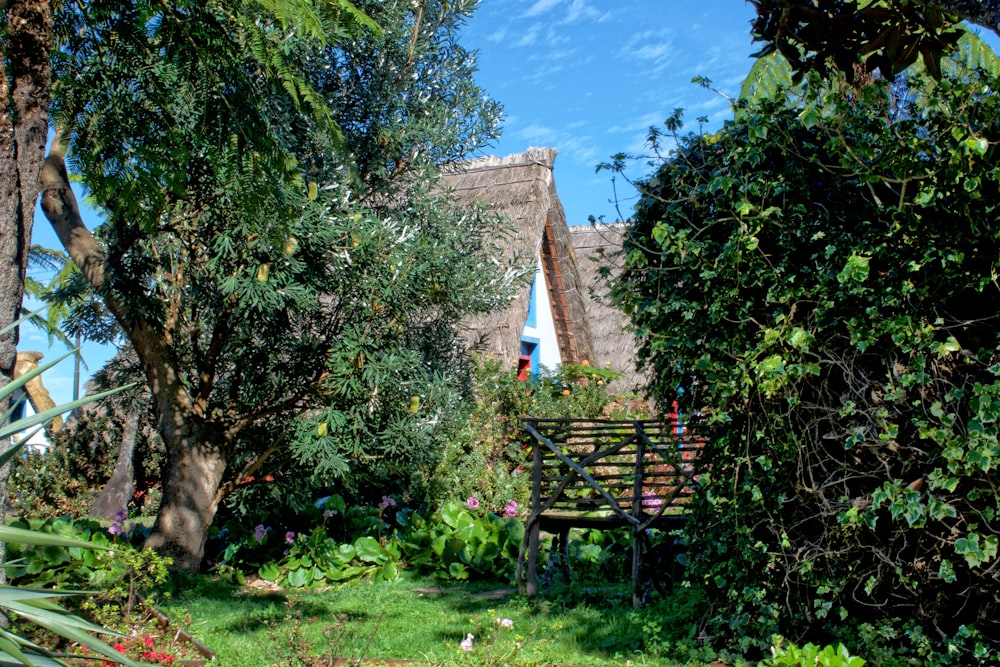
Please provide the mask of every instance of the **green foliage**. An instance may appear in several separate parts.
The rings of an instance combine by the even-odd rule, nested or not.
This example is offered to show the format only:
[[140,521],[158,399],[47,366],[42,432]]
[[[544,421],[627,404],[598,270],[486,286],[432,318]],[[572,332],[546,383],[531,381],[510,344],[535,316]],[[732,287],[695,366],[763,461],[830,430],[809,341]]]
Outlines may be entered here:
[[[754,39],[765,43],[758,55],[762,56],[777,51],[790,63],[799,77],[806,71],[825,73],[834,67],[852,83],[863,63],[863,71],[873,73],[878,69],[885,77],[892,78],[920,58],[927,69],[936,77],[940,78],[942,56],[951,55],[962,32],[957,26],[961,19],[944,6],[929,3],[886,0],[863,2],[856,0],[827,0],[818,12],[815,4],[801,0],[758,0],[754,3],[758,14],[753,23]],[[977,14],[974,8],[967,5],[965,9]]]
[[718,134],[677,138],[679,148],[641,185],[644,193],[626,241],[626,268],[615,294],[641,334],[643,358],[655,374],[653,392],[664,404],[677,399],[683,412],[701,417],[697,428],[710,439],[703,456],[713,475],[702,481],[689,531],[692,575],[714,607],[712,626],[745,650],[774,633],[829,633],[835,626],[903,616],[949,635],[965,625],[995,638],[998,580],[996,515],[1000,506],[992,478],[997,458],[999,293],[994,278],[1000,239],[991,220],[1000,195],[995,150],[1000,134],[997,96],[985,93],[1000,83],[984,71],[931,82],[915,76],[903,87],[881,83],[854,89],[808,78],[796,98],[783,94],[753,102]]
[[[261,524],[253,534],[231,541],[220,555],[218,570],[234,581],[243,581],[245,570],[255,567],[260,578],[291,588],[315,587],[362,578],[377,581],[395,580],[405,569],[446,579],[466,580],[471,578],[512,579],[524,527],[517,520],[483,512],[479,513],[451,503],[427,518],[411,509],[394,510],[396,501],[387,497],[378,508],[346,507],[338,496],[326,500],[323,522],[307,532],[269,528]],[[282,549],[279,558],[257,560],[270,543]],[[392,514],[395,520],[390,523],[388,514]]]
[[530,453],[521,422],[524,417],[581,418],[619,417],[641,413],[649,406],[625,396],[611,396],[607,390],[607,384],[621,375],[612,370],[581,364],[566,364],[554,371],[547,370],[525,381],[519,380],[516,370],[504,370],[498,361],[478,359],[473,390],[476,401],[468,419],[449,441],[440,462],[428,480],[428,494],[433,507],[437,507],[449,502],[462,502],[473,495],[490,511],[500,514],[506,504],[513,500],[523,509],[530,500]]
[[810,643],[800,647],[790,643],[785,643],[783,639],[779,637],[772,648],[772,657],[763,661],[760,667],[811,667],[815,666],[830,667],[863,667],[867,661],[852,655],[843,644],[839,644],[835,647],[831,645],[820,647]]
[[523,536],[523,525],[514,518],[503,518],[493,513],[479,513],[455,503],[447,503],[438,513],[426,519],[416,513],[403,512],[397,519],[402,525],[400,536],[401,546],[410,563],[425,572],[431,572],[442,578],[463,580],[475,577],[509,581],[513,580],[518,552]]
[[[303,497],[329,487],[369,497],[388,492],[418,494],[453,429],[469,390],[469,366],[457,330],[462,318],[500,306],[520,273],[484,259],[499,254],[495,218],[459,205],[437,186],[442,166],[486,145],[498,133],[499,109],[472,81],[475,59],[457,43],[457,31],[474,10],[475,2],[361,3],[316,3],[297,2],[140,4],[65,15],[67,47],[56,111],[72,149],[70,165],[79,172],[105,218],[94,234],[107,254],[102,298],[139,357],[131,372],[149,377],[151,367],[178,379],[175,393],[152,381],[150,397],[163,423],[184,425],[161,433],[170,456],[208,442],[226,470],[221,493],[235,492],[233,507],[248,507],[261,495]],[[174,507],[189,500],[172,497],[170,480],[164,480],[164,505]],[[249,478],[272,477],[268,487],[250,487]],[[100,317],[93,330],[112,331]]]
[[[135,666],[134,662],[118,654],[112,647],[95,637],[93,633],[108,633],[105,629],[73,614],[54,600],[72,597],[77,593],[3,585],[0,589],[0,609],[9,618],[13,617],[25,625],[44,629],[59,637],[86,647],[113,661]],[[5,542],[5,550],[17,544],[34,550],[41,555],[33,566],[42,572],[50,560],[59,560],[71,550],[87,552],[100,547],[75,538],[21,527],[0,525],[0,541]],[[0,652],[10,659],[11,664],[38,665],[57,665],[49,651],[27,638],[25,631],[5,626],[0,628]],[[73,405],[59,407],[19,420],[12,420],[10,411],[0,416],[0,440],[6,440],[49,420],[56,414],[72,409]],[[16,389],[51,366],[47,364],[0,388],[0,405],[6,405]],[[0,466],[5,465],[20,452],[26,436],[0,453]],[[5,552],[3,567],[9,571],[13,564]],[[81,405],[93,399],[82,399],[74,404]]]

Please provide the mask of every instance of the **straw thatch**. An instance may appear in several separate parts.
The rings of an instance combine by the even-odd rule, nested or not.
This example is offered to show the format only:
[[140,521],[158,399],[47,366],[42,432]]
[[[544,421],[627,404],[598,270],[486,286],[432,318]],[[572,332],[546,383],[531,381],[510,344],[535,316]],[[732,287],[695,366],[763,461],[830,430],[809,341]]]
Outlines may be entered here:
[[[526,152],[502,158],[488,157],[464,163],[455,172],[444,175],[446,184],[461,201],[480,203],[500,216],[514,230],[506,245],[504,260],[530,263],[540,255],[556,324],[562,363],[576,363],[592,357],[592,344],[586,313],[586,293],[579,285],[576,260],[563,209],[556,192],[553,169],[556,151],[550,148],[530,148]],[[510,366],[515,365],[520,349],[520,338],[528,311],[530,291],[526,285],[503,311],[467,322],[467,335],[480,351]]]
[[621,269],[623,259],[621,252],[625,228],[623,224],[604,225],[577,226],[570,228],[572,239],[578,261],[578,270],[583,290],[587,293],[586,314],[592,336],[594,357],[593,362],[601,366],[610,365],[611,369],[624,374],[623,378],[608,385],[613,393],[632,392],[642,394],[647,383],[647,374],[637,369],[637,344],[630,330],[628,315],[610,304],[608,279],[601,275],[601,267],[608,267],[612,279]]

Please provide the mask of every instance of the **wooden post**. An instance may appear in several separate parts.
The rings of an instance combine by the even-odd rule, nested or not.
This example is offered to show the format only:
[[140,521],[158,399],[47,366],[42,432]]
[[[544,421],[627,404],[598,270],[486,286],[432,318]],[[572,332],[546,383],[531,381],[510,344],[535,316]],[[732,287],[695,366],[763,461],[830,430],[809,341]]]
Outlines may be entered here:
[[[644,485],[643,481],[646,434],[637,420],[634,424],[637,437],[636,442],[637,453],[634,474],[632,515],[641,522],[642,514]],[[632,600],[634,609],[642,606],[641,579],[642,540],[640,534],[641,529],[637,526],[632,527],[632,545],[633,549],[632,568]]]
[[[526,594],[530,597],[537,595],[538,588],[537,579],[537,569],[538,561],[540,522],[536,514],[541,508],[542,460],[541,443],[534,438],[532,448],[533,459],[532,474],[532,500],[531,515],[537,518],[527,527],[529,532],[528,538]],[[537,429],[537,421],[532,427]]]

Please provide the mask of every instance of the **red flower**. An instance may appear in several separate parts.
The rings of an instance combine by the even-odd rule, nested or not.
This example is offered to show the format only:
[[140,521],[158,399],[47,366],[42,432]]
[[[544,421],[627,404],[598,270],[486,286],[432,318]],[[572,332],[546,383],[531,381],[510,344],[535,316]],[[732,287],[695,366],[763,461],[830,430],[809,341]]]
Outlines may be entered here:
[[150,637],[147,636],[142,638],[142,641],[145,646],[150,649],[152,648],[154,644],[154,640]]
[[125,645],[120,643],[115,643],[117,644],[113,644],[113,648],[120,653],[125,653],[127,649]]

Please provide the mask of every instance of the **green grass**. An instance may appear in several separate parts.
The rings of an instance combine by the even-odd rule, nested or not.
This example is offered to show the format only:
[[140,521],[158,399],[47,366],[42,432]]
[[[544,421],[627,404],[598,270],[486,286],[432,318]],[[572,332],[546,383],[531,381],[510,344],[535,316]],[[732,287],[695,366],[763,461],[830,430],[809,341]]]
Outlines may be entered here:
[[[513,662],[520,665],[624,665],[628,659],[635,665],[699,664],[685,660],[679,663],[655,656],[655,647],[662,645],[665,622],[678,607],[676,600],[637,612],[627,602],[624,588],[576,591],[573,596],[529,600],[498,584],[458,584],[427,579],[402,579],[389,583],[354,583],[320,592],[287,591],[259,592],[200,577],[186,581],[161,607],[180,625],[217,653],[217,664],[227,667],[271,667],[275,665],[326,664],[314,659],[304,659],[305,654],[372,659],[414,659],[436,664],[511,664],[497,658],[502,648],[511,648],[515,640],[523,645]],[[463,656],[458,644],[470,632],[478,638],[473,652]],[[510,618],[515,625],[505,632],[494,625],[498,618]],[[644,647],[642,636],[659,633],[661,640]],[[484,628],[502,638],[493,645],[484,635]]]

